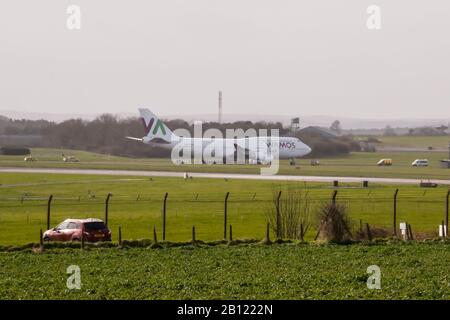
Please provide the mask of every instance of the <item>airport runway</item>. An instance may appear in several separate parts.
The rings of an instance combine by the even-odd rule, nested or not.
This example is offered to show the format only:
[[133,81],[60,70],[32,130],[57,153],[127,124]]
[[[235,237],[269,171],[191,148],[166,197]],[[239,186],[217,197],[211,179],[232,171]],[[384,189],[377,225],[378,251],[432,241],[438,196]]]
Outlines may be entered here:
[[[243,174],[221,173],[194,173],[188,172],[189,176],[196,178],[234,179],[259,180],[294,181],[319,182],[330,182],[337,180],[340,182],[355,183],[359,183],[366,180],[372,183],[403,184],[418,184],[422,181],[431,182],[443,185],[450,185],[450,180],[426,179],[422,180],[418,179],[390,178],[358,177],[343,177],[321,176],[280,175],[271,175]],[[155,177],[184,177],[184,172],[153,171],[121,170],[82,169],[68,169],[24,168],[0,168],[0,173],[22,173],[75,174],[98,175],[134,176]]]

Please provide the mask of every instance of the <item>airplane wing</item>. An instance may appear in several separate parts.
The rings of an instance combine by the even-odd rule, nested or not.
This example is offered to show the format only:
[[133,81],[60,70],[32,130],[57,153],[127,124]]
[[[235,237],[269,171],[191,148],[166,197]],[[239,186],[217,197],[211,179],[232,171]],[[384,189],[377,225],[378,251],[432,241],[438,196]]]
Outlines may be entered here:
[[143,140],[143,138],[140,138],[127,136],[126,139],[128,139],[142,142]]

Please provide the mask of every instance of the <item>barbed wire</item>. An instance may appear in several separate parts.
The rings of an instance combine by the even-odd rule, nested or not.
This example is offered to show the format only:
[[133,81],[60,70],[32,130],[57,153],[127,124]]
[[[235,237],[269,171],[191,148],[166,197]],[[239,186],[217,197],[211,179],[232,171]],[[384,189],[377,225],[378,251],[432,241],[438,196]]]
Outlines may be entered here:
[[[20,199],[0,199],[0,209],[13,208],[47,207],[48,198]],[[71,206],[105,206],[105,199],[71,199],[67,198],[63,199],[54,199],[51,204],[52,207]],[[366,203],[370,204],[383,203],[393,203],[393,197],[375,197],[365,198],[361,197],[357,198],[349,196],[337,196],[336,200],[342,202],[358,204]],[[168,204],[180,203],[203,204],[223,204],[224,199],[218,199],[183,197],[169,197],[167,201]],[[163,199],[155,198],[133,198],[123,199],[112,198],[109,203],[111,205],[133,205],[154,203],[159,205],[163,203]],[[442,204],[446,197],[440,197],[426,198],[414,196],[399,196],[397,202],[401,204],[407,202],[419,204]],[[230,198],[228,200],[228,204],[243,204],[266,203],[271,203],[276,200],[270,197],[264,198]],[[303,201],[307,201],[311,203],[317,203],[331,201],[331,197],[328,195],[326,196],[311,196],[303,199]]]
[[[113,195],[113,199],[118,200],[122,199],[129,200],[136,200],[136,201],[147,198],[150,199],[163,199],[164,193],[159,194],[136,194],[135,196],[129,195]],[[48,196],[18,196],[12,197],[0,197],[0,201],[41,201],[48,200]],[[85,196],[63,197],[54,196],[53,200],[74,200],[105,201],[106,196],[94,196]],[[230,193],[229,199],[244,199],[261,197],[261,194],[266,198],[273,195],[265,193],[244,193],[240,192],[235,194]],[[173,194],[169,193],[169,197],[173,198],[192,199],[192,198],[199,199],[205,199],[205,194],[198,193],[186,194],[181,194],[177,193]],[[359,197],[382,198],[391,199],[395,193],[389,194],[383,192],[379,194],[368,192],[370,193],[364,194],[360,193],[356,194]],[[428,194],[419,194],[416,192],[399,192],[398,198],[402,198],[415,197],[419,198],[430,197]],[[220,199],[224,198],[226,193],[208,193],[206,196],[208,200]],[[338,197],[354,197],[355,199],[355,193],[344,192],[340,189]],[[315,193],[316,196],[320,196],[321,198],[331,196],[333,193],[327,190],[327,192]],[[445,197],[446,193],[438,194],[435,193],[430,196],[437,199]],[[310,198],[312,193],[308,193],[305,197]]]

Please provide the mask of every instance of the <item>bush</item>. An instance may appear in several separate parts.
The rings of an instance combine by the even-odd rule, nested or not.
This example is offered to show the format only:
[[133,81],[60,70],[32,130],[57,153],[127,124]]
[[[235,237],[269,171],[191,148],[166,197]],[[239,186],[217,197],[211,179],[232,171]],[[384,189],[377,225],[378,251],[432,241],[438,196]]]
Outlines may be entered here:
[[[370,232],[372,240],[373,239],[385,239],[392,235],[392,232],[384,228],[370,227]],[[355,234],[355,239],[358,240],[369,240],[369,237],[367,233],[367,228],[365,224],[360,231],[359,229]]]
[[322,136],[310,133],[301,132],[295,136],[299,138],[305,143],[311,147],[312,151],[307,157],[313,157],[335,156],[347,154],[351,152],[357,151],[361,151],[360,143],[356,141],[350,136],[345,136],[329,138],[323,137]]
[[351,239],[352,235],[350,231],[351,222],[347,214],[347,210],[345,206],[341,204],[330,202],[321,205],[318,210],[319,226],[319,237],[328,241],[332,242],[341,243]]
[[26,148],[18,147],[3,147],[1,148],[0,149],[0,154],[5,155],[26,155],[30,154],[30,149]]

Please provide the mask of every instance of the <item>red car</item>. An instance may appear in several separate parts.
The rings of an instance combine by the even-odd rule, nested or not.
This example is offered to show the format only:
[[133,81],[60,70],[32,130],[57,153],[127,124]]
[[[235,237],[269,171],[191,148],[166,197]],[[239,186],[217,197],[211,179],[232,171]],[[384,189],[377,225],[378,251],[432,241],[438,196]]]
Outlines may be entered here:
[[43,241],[81,241],[82,234],[84,235],[84,239],[86,242],[111,241],[111,232],[102,220],[96,219],[67,219],[54,228],[46,231],[43,235]]

